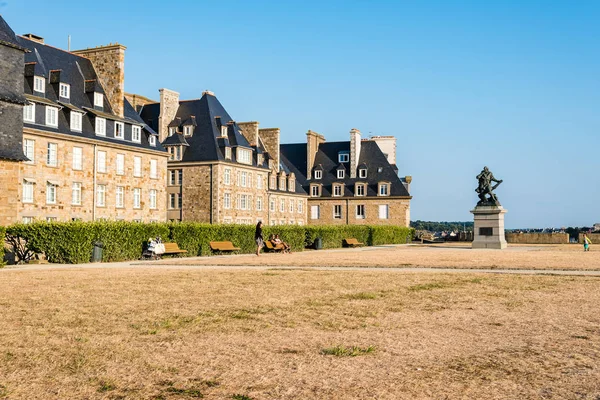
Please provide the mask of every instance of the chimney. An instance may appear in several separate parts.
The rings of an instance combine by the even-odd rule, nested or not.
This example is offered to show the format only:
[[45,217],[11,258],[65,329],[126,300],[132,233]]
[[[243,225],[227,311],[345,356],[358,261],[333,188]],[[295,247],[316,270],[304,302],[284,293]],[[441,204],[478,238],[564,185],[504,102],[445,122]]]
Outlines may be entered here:
[[44,38],[40,36],[30,33],[22,35],[24,38],[37,42],[37,43],[44,44]]
[[280,128],[266,128],[258,130],[258,135],[270,157],[274,159],[275,165],[275,170],[278,174],[280,170]]
[[408,192],[410,193],[410,185],[412,181],[412,176],[406,176],[403,178],[401,178],[401,180]]
[[179,93],[165,88],[159,89],[160,97],[160,108],[158,124],[159,133],[159,141],[162,143],[168,136],[168,126],[174,119],[179,107]]
[[320,144],[325,142],[324,136],[310,130],[306,133],[307,137],[307,179],[312,179],[312,169],[314,165],[314,160]]
[[391,165],[396,165],[396,137],[392,136],[374,136],[369,139],[376,142],[378,146],[384,154]]
[[357,178],[357,170],[361,149],[361,134],[359,130],[353,127],[350,131],[350,178]]
[[72,53],[86,58],[91,61],[108,100],[115,114],[121,117],[124,117],[124,98],[125,94],[124,87],[124,60],[126,47],[117,43],[113,44],[74,51]]
[[255,121],[251,121],[249,122],[238,122],[237,124],[241,131],[243,135],[250,144],[252,146],[258,146],[259,128],[259,122]]

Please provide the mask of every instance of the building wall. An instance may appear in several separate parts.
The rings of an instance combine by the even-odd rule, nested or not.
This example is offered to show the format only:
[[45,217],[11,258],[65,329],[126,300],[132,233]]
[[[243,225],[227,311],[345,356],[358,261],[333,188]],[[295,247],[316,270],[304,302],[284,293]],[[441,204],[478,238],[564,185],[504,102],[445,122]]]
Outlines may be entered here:
[[[268,214],[265,220],[264,220],[266,224],[271,225],[292,224],[290,225],[307,225],[306,215],[307,217],[307,197],[290,193],[290,194],[279,192],[271,192],[269,195]],[[274,204],[274,212],[271,208],[271,200]],[[281,203],[283,200],[283,210],[282,212]],[[291,204],[293,204],[293,208],[291,208]]]
[[[19,219],[32,218],[38,220],[55,219],[59,221],[69,221],[73,219],[88,221],[101,219],[116,220],[166,221],[166,180],[167,158],[162,152],[152,152],[120,145],[111,145],[104,142],[70,138],[66,141],[65,136],[25,129],[24,139],[35,140],[35,156],[33,162],[25,162],[21,164],[21,176],[18,183]],[[96,187],[94,183],[94,151],[106,151],[106,173],[96,173]],[[23,203],[23,188],[26,179],[35,181],[33,203]],[[56,204],[46,204],[47,181],[58,183]],[[57,143],[57,167],[47,166],[48,143]],[[105,206],[95,206],[95,197],[97,185],[106,185]],[[77,182],[82,183],[81,198],[81,205],[72,205],[72,185]],[[82,170],[73,169],[73,147],[82,147]],[[124,175],[116,175],[116,162],[117,154],[124,154]],[[141,157],[142,177],[133,176],[134,156]],[[117,186],[122,186],[124,193],[123,207],[116,207],[116,194]],[[134,208],[133,199],[134,188],[141,188],[140,208]],[[150,178],[150,159],[157,159],[157,179]],[[149,190],[157,190],[156,209],[150,209]]]
[[505,233],[505,238],[507,243],[516,244],[569,244],[569,233]]
[[[336,199],[314,198],[309,198],[307,214],[308,224],[315,225],[386,225],[409,226],[410,220],[408,219],[410,207],[410,199],[398,199],[386,197],[365,197],[359,199],[351,198],[347,199],[343,198]],[[388,219],[383,219],[379,218],[379,205],[388,205]],[[365,218],[356,218],[356,205],[365,205]],[[312,219],[311,206],[320,206],[319,219]],[[342,205],[342,211],[341,218],[334,218],[334,205]]]
[[183,170],[183,181],[181,186],[182,198],[182,220],[187,221],[211,223],[211,175],[212,169],[211,165],[189,166],[181,166],[177,165],[172,168]]
[[4,160],[0,160],[0,224],[5,226],[19,221],[18,216],[19,203],[18,202],[18,185],[20,173],[20,162]]

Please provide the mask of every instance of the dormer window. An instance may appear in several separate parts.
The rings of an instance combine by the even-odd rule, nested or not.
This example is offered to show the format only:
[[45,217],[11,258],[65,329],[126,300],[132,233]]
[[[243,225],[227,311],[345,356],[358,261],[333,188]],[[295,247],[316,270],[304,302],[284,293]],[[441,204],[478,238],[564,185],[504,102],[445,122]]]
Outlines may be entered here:
[[277,181],[275,176],[274,175],[270,177],[270,189],[275,190],[276,190],[276,181]]
[[[133,125],[132,128],[132,141],[136,143],[141,143],[141,128],[142,127]],[[156,140],[154,136],[150,136],[151,145],[155,146],[156,144]],[[154,144],[152,144],[152,138],[154,138]]]
[[121,122],[115,122],[114,125],[114,137],[117,139],[124,139],[124,124]]
[[366,168],[363,168],[359,169],[359,178],[367,178],[367,170]]
[[96,117],[95,120],[95,134],[99,136],[105,136],[106,134],[106,121],[104,118]]
[[70,111],[70,129],[73,131],[81,132],[82,130],[82,118],[83,114],[75,111]]
[[286,189],[286,178],[284,177],[280,177],[279,180],[279,190],[281,190],[285,191]]
[[320,170],[315,170],[314,173],[314,178],[317,179],[322,179],[322,171]]
[[184,136],[188,137],[192,136],[193,132],[193,126],[191,125],[188,125],[184,126]]
[[312,197],[320,197],[321,195],[321,185],[317,185],[315,184],[310,186],[311,190],[310,192],[311,196]]
[[35,103],[32,103],[25,105],[23,109],[23,114],[24,122],[36,123],[35,122]]
[[149,142],[150,146],[155,147],[156,147],[156,136],[154,135],[150,135],[148,139],[149,139]]
[[252,151],[248,149],[238,148],[237,151],[237,161],[241,163],[248,164],[252,164]]
[[262,154],[258,154],[257,157],[257,165],[262,165],[264,162],[263,156]]
[[379,191],[378,189],[379,196],[389,196],[389,186],[391,186],[387,183],[379,183]]
[[176,133],[176,127],[169,127],[169,136],[171,136]]
[[223,125],[222,127],[221,125],[221,137],[222,137],[226,138],[228,135],[228,127],[227,125]]
[[60,97],[62,97],[68,99],[70,98],[70,84],[60,83],[59,87],[59,91]]
[[56,127],[58,127],[58,108],[49,106],[46,106],[46,121],[45,121],[47,126]]
[[99,107],[103,107],[104,103],[104,98],[103,94],[96,92],[94,92],[94,106]]
[[349,153],[347,152],[343,152],[338,154],[338,161],[341,163],[345,163],[349,162]]
[[336,197],[341,197],[343,194],[343,185],[339,185],[339,184],[333,186],[333,196]]
[[34,77],[34,91],[38,92],[45,93],[45,80],[43,77],[35,76]]
[[231,148],[230,147],[226,147],[225,150],[225,158],[231,160],[232,156],[231,152]]
[[295,192],[295,178],[293,177],[289,177],[288,188],[289,191],[291,192]]
[[365,184],[361,184],[357,183],[355,187],[355,195],[358,196],[365,196]]
[[340,179],[344,179],[345,175],[345,170],[337,170],[337,178]]

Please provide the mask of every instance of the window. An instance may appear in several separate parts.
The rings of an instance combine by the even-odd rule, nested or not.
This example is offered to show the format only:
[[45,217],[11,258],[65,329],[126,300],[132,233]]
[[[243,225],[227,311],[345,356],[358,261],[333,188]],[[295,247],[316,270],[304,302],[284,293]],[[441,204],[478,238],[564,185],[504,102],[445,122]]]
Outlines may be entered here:
[[304,201],[300,200],[298,202],[298,208],[297,206],[298,213],[303,213],[303,202]]
[[294,203],[293,199],[290,199],[289,204],[289,212],[292,213],[294,212]]
[[311,196],[314,197],[319,197],[320,195],[320,186],[316,185],[311,185]]
[[169,136],[171,136],[176,133],[176,127],[169,127]]
[[170,170],[169,173],[169,185],[175,185],[176,183],[176,171],[174,170]]
[[177,195],[177,208],[181,209],[182,207],[182,195],[183,194],[179,193]]
[[250,150],[238,148],[237,153],[237,161],[241,163],[248,164],[252,164],[252,151]]
[[23,187],[22,202],[25,203],[32,203],[33,201],[34,189],[34,185],[35,183],[31,180],[25,179],[23,182]]
[[349,153],[339,153],[338,156],[338,161],[341,163],[345,163],[349,162]]
[[29,163],[33,164],[35,161],[35,141],[30,139],[24,139],[23,144],[23,149],[25,156],[31,161],[27,161],[27,163]]
[[[137,143],[141,143],[141,128],[142,127],[133,125],[132,128],[132,141]],[[156,140],[155,136],[151,135],[150,138],[151,146],[152,144],[152,139],[154,139],[154,147],[156,144]]]
[[243,194],[239,196],[239,209],[244,210],[250,209],[249,208],[249,196],[245,194]]
[[46,217],[46,222],[53,222],[57,221],[57,217]]
[[228,135],[228,129],[227,125],[223,125],[222,127],[221,125],[221,137],[227,137]]
[[73,152],[72,169],[75,170],[82,170],[82,155],[83,149],[80,147],[73,147]]
[[279,182],[279,189],[285,191],[286,187],[286,178],[284,177],[280,177]]
[[383,172],[383,168],[382,167],[378,167],[377,172],[379,173]]
[[149,208],[152,209],[156,209],[157,207],[157,190],[155,189],[150,189],[149,192]]
[[241,187],[246,187],[247,185],[247,172],[243,171],[241,173]]
[[124,139],[124,124],[121,122],[114,122],[114,137],[118,139]]
[[134,188],[133,191],[133,207],[137,209],[141,208],[141,189],[139,188]]
[[231,207],[231,194],[229,193],[224,193],[223,205],[225,209],[230,209]]
[[134,170],[133,175],[136,177],[141,177],[142,175],[141,161],[141,157],[134,156]]
[[225,168],[224,171],[224,184],[229,185],[231,184],[231,169],[229,168]]
[[262,196],[258,196],[256,200],[256,210],[258,211],[262,211],[263,207],[263,200]]
[[338,197],[342,196],[342,188],[344,188],[340,185],[334,185],[333,188],[333,196]]
[[182,159],[182,146],[176,146],[175,149],[175,160],[179,161],[180,160]]
[[356,218],[358,219],[362,219],[366,218],[365,209],[365,205],[357,205],[356,208]]
[[181,185],[183,180],[183,170],[179,170],[177,171],[178,173],[178,184]]
[[342,205],[334,205],[333,214],[333,218],[336,219],[341,219],[342,217]]
[[256,185],[257,189],[263,189],[263,176],[261,174],[257,174],[257,183]]
[[345,170],[337,170],[337,178],[340,179],[344,179],[345,175]]
[[276,188],[276,178],[273,174],[273,176],[271,176],[270,181],[270,189],[275,190]]
[[73,131],[81,132],[82,130],[82,118],[83,114],[78,112],[72,111],[70,111],[70,129]]
[[264,159],[262,154],[258,154],[257,157],[257,165],[262,165],[264,163]]
[[45,93],[45,80],[43,77],[35,76],[34,77],[34,91]]
[[57,166],[57,144],[55,143],[48,143],[47,148],[47,165],[50,166]]
[[379,196],[388,196],[389,194],[389,185],[387,184],[382,183],[380,184],[379,185]]
[[188,137],[191,136],[192,136],[193,130],[193,126],[189,125],[185,125],[187,126],[184,126],[184,136]]
[[105,136],[106,134],[106,121],[104,118],[96,117],[95,120],[95,134],[99,136]]
[[24,224],[28,224],[34,222],[34,217],[26,216],[25,215],[22,219],[22,221]]
[[125,155],[123,154],[117,154],[116,157],[116,174],[119,175],[124,175],[125,166]]
[[322,179],[322,172],[321,170],[317,170],[315,171],[314,172],[314,178],[317,179]]
[[389,217],[389,206],[387,205],[379,205],[379,218],[382,219],[388,219]]
[[97,185],[97,194],[96,205],[100,207],[104,207],[106,203],[106,185]]
[[46,191],[46,203],[49,204],[56,204],[57,192],[57,184],[53,182],[47,182]]
[[106,173],[106,152],[102,151],[98,151],[97,154],[97,171],[101,173]]
[[36,123],[35,122],[35,103],[31,103],[24,106],[23,110],[23,114],[24,122]]
[[365,185],[363,184],[357,184],[356,187],[356,196],[364,196],[365,194]]
[[280,212],[285,212],[285,199],[280,199]]
[[175,193],[171,193],[170,195],[169,193],[169,209],[175,209],[176,207],[176,195]]
[[158,178],[157,171],[157,160],[155,159],[151,159],[150,162],[150,178],[152,179],[156,179]]
[[315,220],[320,218],[319,217],[320,212],[320,208],[318,205],[315,205],[311,206],[311,219]]
[[82,184],[78,182],[74,182],[72,185],[72,195],[71,204],[74,205],[81,205],[82,195]]
[[270,200],[269,209],[272,212],[276,211],[275,210],[275,200],[273,199]]
[[231,153],[231,149],[230,147],[226,147],[225,150],[225,158],[227,159],[231,159],[232,155]]
[[46,113],[45,117],[47,126],[56,127],[58,126],[58,108],[49,106],[46,106]]
[[99,107],[103,107],[104,103],[104,98],[103,94],[95,92],[94,95],[94,106]]
[[122,186],[117,186],[116,189],[116,201],[115,203],[117,208],[123,208],[124,206],[124,187]]
[[290,192],[294,192],[295,190],[295,180],[294,178],[290,178],[288,188]]
[[359,178],[366,178],[367,176],[367,169],[363,168],[362,168],[360,169],[359,170]]
[[70,84],[60,83],[59,88],[60,97],[67,98],[67,99],[70,98]]
[[[150,135],[148,139],[149,141],[150,146],[155,147],[156,147],[156,136],[154,135]],[[138,142],[140,141],[139,139]]]

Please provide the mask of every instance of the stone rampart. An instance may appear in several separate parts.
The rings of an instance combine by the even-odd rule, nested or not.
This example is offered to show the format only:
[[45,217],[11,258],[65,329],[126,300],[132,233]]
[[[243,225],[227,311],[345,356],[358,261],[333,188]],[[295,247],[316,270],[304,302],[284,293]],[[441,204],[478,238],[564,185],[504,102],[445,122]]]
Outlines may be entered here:
[[508,233],[507,231],[506,235],[506,241],[511,244],[569,244],[569,235],[566,233]]

